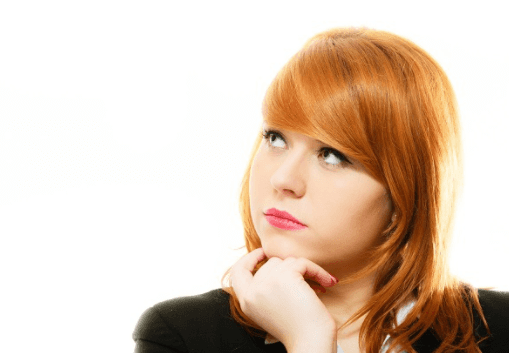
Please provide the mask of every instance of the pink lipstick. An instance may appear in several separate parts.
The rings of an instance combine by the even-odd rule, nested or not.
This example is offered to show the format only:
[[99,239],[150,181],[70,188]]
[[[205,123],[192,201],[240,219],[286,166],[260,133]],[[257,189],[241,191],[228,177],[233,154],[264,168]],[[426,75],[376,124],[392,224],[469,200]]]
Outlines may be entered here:
[[265,212],[265,216],[268,222],[273,226],[281,229],[288,230],[298,230],[307,228],[307,226],[303,224],[297,219],[287,212],[283,211],[273,208],[271,208]]

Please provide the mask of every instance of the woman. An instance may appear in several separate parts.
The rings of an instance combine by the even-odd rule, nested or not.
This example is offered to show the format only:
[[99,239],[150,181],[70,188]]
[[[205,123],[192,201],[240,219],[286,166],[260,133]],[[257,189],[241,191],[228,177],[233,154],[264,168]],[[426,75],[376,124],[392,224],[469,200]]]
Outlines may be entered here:
[[144,313],[133,335],[139,352],[348,352],[481,352],[509,352],[509,294],[476,289],[455,279],[450,273],[446,262],[457,197],[462,188],[462,153],[459,121],[454,93],[444,71],[426,52],[408,40],[383,31],[350,28],[330,30],[315,36],[284,66],[268,89],[263,105],[263,124],[242,183],[240,202],[247,253],[224,274],[231,281],[223,287],[197,296],[177,298],[158,304]]

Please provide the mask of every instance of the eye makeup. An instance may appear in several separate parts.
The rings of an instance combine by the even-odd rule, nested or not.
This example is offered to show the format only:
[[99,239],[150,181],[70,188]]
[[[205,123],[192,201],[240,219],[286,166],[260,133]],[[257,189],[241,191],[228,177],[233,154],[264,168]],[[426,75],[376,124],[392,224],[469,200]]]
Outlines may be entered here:
[[[348,164],[352,164],[344,154],[335,149],[328,147],[321,147],[315,151],[319,156],[323,156],[324,161],[327,166],[334,168],[338,168],[342,166],[346,163]],[[272,145],[272,142],[279,138],[285,142],[285,139],[283,135],[280,131],[272,129],[265,130],[265,128],[262,133],[263,138],[266,140],[270,148],[282,148],[280,147],[276,147]],[[335,164],[325,162],[325,160],[332,154],[339,162]]]

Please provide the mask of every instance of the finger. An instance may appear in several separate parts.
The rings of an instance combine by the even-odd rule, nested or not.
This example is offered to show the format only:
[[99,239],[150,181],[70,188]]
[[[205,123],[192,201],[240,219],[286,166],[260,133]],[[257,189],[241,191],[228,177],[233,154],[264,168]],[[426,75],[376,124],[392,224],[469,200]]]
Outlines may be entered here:
[[267,260],[263,266],[261,266],[253,277],[263,278],[269,275],[270,274],[278,274],[280,264],[284,261],[280,258],[276,257],[272,257]]
[[316,293],[320,292],[322,293],[326,293],[325,287],[324,289],[323,287],[318,285],[310,284],[310,286]]
[[258,248],[243,256],[247,259],[245,259],[246,267],[250,272],[252,272],[258,263],[264,259],[266,255],[264,252],[263,248]]
[[305,258],[298,258],[293,264],[294,268],[304,277],[310,278],[314,280],[321,285],[325,287],[329,287],[334,285],[337,283],[336,279],[320,266],[313,262]]
[[258,248],[241,257],[233,267],[231,272],[232,276],[232,285],[236,293],[242,292],[244,287],[245,288],[248,286],[253,277],[252,271],[259,262],[265,258],[265,254],[262,248]]

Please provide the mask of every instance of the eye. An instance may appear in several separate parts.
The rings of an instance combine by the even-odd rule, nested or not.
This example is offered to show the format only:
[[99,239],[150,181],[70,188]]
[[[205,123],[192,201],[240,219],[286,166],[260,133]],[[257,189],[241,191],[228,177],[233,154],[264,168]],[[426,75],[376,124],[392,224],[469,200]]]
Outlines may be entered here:
[[[323,155],[325,164],[332,167],[340,167],[342,163],[352,164],[346,157],[344,154],[332,148],[324,147],[317,150],[316,152],[321,156]],[[262,133],[263,138],[269,143],[269,148],[284,148],[284,146],[274,146],[273,143],[279,138],[284,144],[284,139],[280,132],[273,130],[264,131]]]
[[[351,164],[351,162],[347,159],[345,155],[338,151],[334,149],[330,148],[322,148],[318,151],[324,156],[324,162],[327,158],[328,160],[334,162],[332,161],[337,160],[337,163],[330,163],[326,162],[327,165],[334,166],[339,166],[344,162]],[[329,158],[330,156],[335,157],[333,158]]]
[[271,142],[273,142],[278,138],[284,141],[284,139],[281,135],[281,134],[273,130],[264,131],[266,130],[264,130],[262,134],[262,135],[266,141],[267,140],[271,148],[278,148],[274,146],[273,146]]

